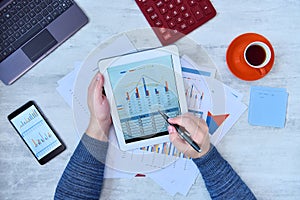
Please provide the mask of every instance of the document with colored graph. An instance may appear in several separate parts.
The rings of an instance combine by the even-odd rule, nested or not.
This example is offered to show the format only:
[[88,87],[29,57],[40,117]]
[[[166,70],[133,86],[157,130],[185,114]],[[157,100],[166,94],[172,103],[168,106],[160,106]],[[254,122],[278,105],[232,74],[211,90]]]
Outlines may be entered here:
[[192,113],[196,116],[205,120],[208,126],[211,138],[211,142],[215,145],[219,142],[235,123],[239,118],[244,111],[246,110],[247,106],[241,102],[242,97],[241,93],[240,93],[226,85],[214,78],[214,73],[210,70],[206,68],[202,68],[198,66],[193,65],[187,58],[181,60],[183,77],[185,89],[185,94],[188,106],[188,111]]

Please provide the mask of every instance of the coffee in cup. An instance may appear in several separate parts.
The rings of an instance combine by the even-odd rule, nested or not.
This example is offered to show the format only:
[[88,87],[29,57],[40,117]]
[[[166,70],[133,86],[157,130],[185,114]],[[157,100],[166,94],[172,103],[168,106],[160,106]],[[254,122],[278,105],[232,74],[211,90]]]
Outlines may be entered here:
[[271,59],[271,51],[268,45],[260,41],[256,41],[251,43],[245,48],[244,53],[244,58],[246,62],[250,67],[258,69],[263,76],[266,72],[264,68],[269,62]]

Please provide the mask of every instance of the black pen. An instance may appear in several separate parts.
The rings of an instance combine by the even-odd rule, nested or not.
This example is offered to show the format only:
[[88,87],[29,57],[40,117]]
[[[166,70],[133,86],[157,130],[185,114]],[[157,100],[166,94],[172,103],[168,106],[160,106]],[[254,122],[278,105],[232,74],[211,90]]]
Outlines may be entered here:
[[158,111],[169,125],[173,126],[177,131],[182,139],[183,139],[194,148],[197,152],[201,153],[202,150],[201,149],[195,141],[191,138],[189,133],[182,127],[176,124],[173,124],[168,121],[169,117],[164,113],[162,111],[158,110]]

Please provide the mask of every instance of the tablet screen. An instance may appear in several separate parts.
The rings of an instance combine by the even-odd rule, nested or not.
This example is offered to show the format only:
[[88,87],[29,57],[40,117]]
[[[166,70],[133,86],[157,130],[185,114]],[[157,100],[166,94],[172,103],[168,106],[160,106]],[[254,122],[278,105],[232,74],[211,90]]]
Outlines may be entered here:
[[109,67],[107,70],[109,78],[121,125],[122,130],[126,144],[158,136],[167,135],[167,125],[158,112],[158,110],[164,111],[168,116],[173,117],[179,115],[181,110],[178,98],[172,55],[165,55],[135,62],[127,63],[121,65]]

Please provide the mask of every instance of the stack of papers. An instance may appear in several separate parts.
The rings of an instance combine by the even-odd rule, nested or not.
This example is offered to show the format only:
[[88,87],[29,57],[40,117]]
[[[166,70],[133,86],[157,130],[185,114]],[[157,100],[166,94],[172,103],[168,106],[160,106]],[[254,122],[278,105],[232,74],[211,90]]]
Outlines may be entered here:
[[248,120],[251,125],[266,126],[274,127],[283,128],[285,124],[288,95],[288,94],[285,88],[274,88],[268,87],[252,86],[250,93],[250,99],[248,116]]
[[[110,135],[110,146],[107,157],[111,159],[106,166],[105,173],[105,178],[131,178],[135,177],[137,173],[141,173],[147,177],[151,178],[171,195],[178,193],[186,196],[199,174],[199,170],[192,160],[179,153],[171,143],[166,143],[142,148],[131,151],[123,152],[116,148],[118,146],[115,136]],[[247,108],[241,101],[243,95],[214,78],[216,71],[214,67],[210,68],[198,66],[193,60],[186,56],[181,56],[182,69],[185,87],[185,92],[187,100],[189,111],[199,117],[203,118],[208,124],[212,144],[217,145]],[[76,62],[74,70],[63,78],[59,80],[57,90],[67,103],[72,107],[72,100],[74,92],[74,83],[80,68],[80,62]],[[132,45],[125,35],[122,39],[122,45],[124,49],[135,51],[132,47]],[[120,44],[111,43],[110,49],[119,48]],[[167,145],[169,151],[164,151]],[[88,81],[93,77],[86,77]]]

